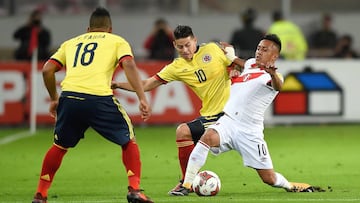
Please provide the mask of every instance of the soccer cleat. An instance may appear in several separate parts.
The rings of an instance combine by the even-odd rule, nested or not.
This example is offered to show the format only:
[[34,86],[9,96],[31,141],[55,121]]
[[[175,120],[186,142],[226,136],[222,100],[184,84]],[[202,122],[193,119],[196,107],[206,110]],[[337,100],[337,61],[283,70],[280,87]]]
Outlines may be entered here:
[[287,192],[322,192],[326,191],[324,190],[319,187],[315,186],[311,186],[310,184],[304,183],[297,183],[291,182],[292,187],[289,189],[287,189]]
[[39,193],[36,193],[32,202],[33,203],[47,203],[47,197],[44,197],[40,194],[42,193],[37,192]]
[[128,203],[154,203],[149,197],[142,193],[143,190],[137,189],[137,190],[132,188],[130,185],[128,188],[128,192],[127,197]]
[[181,188],[182,184],[183,184],[183,180],[180,180],[178,184],[172,189],[167,193],[170,195],[172,195],[172,192],[175,191],[176,191]]
[[291,188],[286,190],[289,192],[312,192],[311,187],[312,186],[306,183],[300,183],[290,182],[291,186]]
[[[181,188],[183,183],[183,180],[180,180],[179,182],[173,189],[168,192],[169,195],[173,196],[174,194],[173,195],[174,190],[175,192]],[[189,193],[192,193],[193,192],[192,187],[189,191]]]
[[186,196],[191,192],[190,189],[188,189],[184,187],[181,185],[180,187],[175,190],[170,191],[169,194],[173,196]]

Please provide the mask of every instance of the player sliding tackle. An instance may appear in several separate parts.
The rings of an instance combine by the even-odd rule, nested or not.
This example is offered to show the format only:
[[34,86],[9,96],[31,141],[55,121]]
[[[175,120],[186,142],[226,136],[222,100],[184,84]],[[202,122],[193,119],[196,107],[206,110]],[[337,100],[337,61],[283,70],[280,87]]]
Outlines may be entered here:
[[[283,82],[283,78],[281,74],[277,73],[274,64],[279,55],[281,48],[281,42],[277,36],[272,34],[264,36],[258,45],[255,54],[255,58],[248,59],[245,63],[244,68],[240,75],[232,78],[232,82],[229,99],[225,105],[224,110],[224,115],[214,124],[209,126],[196,145],[190,156],[186,171],[183,185],[171,194],[181,196],[188,195],[194,178],[206,161],[209,151],[216,155],[232,150],[237,150],[242,157],[245,166],[255,169],[264,183],[274,187],[283,188],[289,192],[305,192],[324,191],[319,188],[306,183],[300,183],[290,182],[281,174],[274,171],[272,162],[264,136],[263,132],[264,126],[264,114],[266,110],[281,89]],[[242,60],[237,58],[232,47],[226,46],[225,50],[227,58],[239,65],[243,64]]]

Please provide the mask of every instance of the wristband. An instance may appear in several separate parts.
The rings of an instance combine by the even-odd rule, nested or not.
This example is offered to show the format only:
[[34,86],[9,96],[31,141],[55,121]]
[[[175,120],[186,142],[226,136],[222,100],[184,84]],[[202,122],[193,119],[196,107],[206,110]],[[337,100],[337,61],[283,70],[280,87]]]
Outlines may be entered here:
[[225,54],[228,59],[232,62],[238,57],[235,55],[235,51],[234,47],[230,46],[226,46],[228,47],[225,47],[226,54]]

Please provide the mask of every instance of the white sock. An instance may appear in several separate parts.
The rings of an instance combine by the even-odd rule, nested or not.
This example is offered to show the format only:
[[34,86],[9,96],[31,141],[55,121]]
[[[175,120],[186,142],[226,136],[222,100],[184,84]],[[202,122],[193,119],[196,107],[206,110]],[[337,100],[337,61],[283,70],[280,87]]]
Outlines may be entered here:
[[206,144],[200,141],[199,141],[194,148],[189,158],[189,159],[185,175],[183,186],[187,188],[190,188],[194,179],[196,175],[200,169],[205,163],[207,158],[210,147]]
[[291,189],[291,184],[289,182],[282,174],[275,172],[276,177],[276,181],[274,185],[272,186],[274,187],[278,187],[287,189]]

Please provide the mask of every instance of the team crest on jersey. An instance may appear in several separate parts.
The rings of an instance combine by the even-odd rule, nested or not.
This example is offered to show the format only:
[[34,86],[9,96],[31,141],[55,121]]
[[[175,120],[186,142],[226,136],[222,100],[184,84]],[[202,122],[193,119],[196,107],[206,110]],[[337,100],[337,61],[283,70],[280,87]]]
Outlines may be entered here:
[[212,58],[211,55],[207,54],[205,54],[202,59],[203,62],[206,63],[210,62]]

